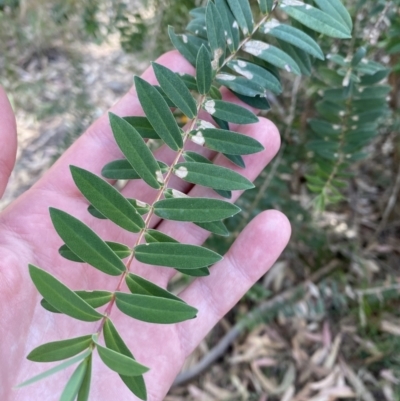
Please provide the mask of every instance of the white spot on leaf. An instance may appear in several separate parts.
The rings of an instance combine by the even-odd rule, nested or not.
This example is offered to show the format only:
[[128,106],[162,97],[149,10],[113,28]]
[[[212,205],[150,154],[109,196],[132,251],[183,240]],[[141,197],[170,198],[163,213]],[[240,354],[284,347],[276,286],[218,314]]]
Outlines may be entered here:
[[236,79],[236,76],[230,74],[220,73],[222,74],[217,74],[216,77],[217,79],[227,81],[232,81]]
[[189,196],[175,189],[172,189],[171,193],[174,198],[188,198]]
[[161,170],[158,170],[156,173],[156,177],[158,182],[162,184],[164,183],[164,178],[162,173]]
[[175,175],[179,177],[180,178],[184,178],[188,175],[188,171],[186,167],[182,166],[179,167],[179,168],[175,170]]
[[136,204],[138,207],[142,207],[143,208],[147,207],[147,204],[144,202],[137,200],[136,199]]
[[182,35],[182,38],[184,43],[188,43],[188,37],[186,35]]
[[197,126],[200,129],[213,129],[216,127],[211,123],[210,122],[203,120],[199,120]]
[[260,55],[263,51],[267,50],[270,46],[270,45],[263,42],[254,40],[251,40],[245,44],[243,48],[244,50],[245,51],[251,54],[256,56]]
[[215,102],[214,100],[210,100],[206,102],[205,101],[204,107],[207,112],[212,115],[216,112],[215,106]]
[[195,143],[201,146],[203,146],[205,142],[205,140],[201,131],[198,131],[196,134],[191,137],[191,140]]

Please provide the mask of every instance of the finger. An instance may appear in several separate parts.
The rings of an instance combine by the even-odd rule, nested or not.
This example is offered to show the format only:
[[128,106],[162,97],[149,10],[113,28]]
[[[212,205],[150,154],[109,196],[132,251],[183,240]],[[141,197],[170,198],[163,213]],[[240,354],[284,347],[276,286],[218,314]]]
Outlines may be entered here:
[[[219,165],[228,167],[241,174],[250,180],[253,181],[273,158],[279,150],[280,144],[280,137],[279,132],[275,125],[270,121],[261,117],[259,123],[240,127],[239,132],[257,139],[266,148],[262,152],[244,157],[246,165],[246,169],[242,169],[234,165],[219,153],[214,162]],[[211,233],[191,223],[179,222],[164,220],[158,225],[157,229],[174,238],[180,242],[201,245]],[[145,275],[150,279],[155,281],[159,285],[166,286],[175,273],[175,270],[167,270],[162,273],[150,271],[145,265],[138,264],[135,268],[137,273]],[[219,196],[211,189],[199,186],[195,186],[188,194],[193,197],[212,197],[216,198]],[[242,191],[234,191],[229,202],[235,202],[242,193]]]
[[11,105],[3,88],[0,85],[0,144],[1,142],[0,151],[0,199],[3,194],[7,185],[10,176],[15,164],[17,148],[17,141],[16,120]]
[[255,218],[240,235],[226,255],[224,259],[213,267],[211,276],[197,279],[179,295],[184,301],[198,309],[197,318],[178,325],[178,329],[181,336],[184,355],[188,356],[214,326],[269,269],[275,262],[288,243],[291,231],[290,224],[284,215],[276,211],[266,211]]

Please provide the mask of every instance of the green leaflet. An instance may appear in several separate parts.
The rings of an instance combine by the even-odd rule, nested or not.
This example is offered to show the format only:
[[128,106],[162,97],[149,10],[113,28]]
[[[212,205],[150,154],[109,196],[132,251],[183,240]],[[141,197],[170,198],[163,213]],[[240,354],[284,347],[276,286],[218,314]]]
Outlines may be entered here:
[[209,266],[223,259],[222,257],[216,253],[208,249],[198,246],[176,243],[149,243],[151,244],[139,245],[135,248],[135,258],[140,262],[153,265],[184,269],[194,269]]
[[197,85],[199,93],[204,95],[208,94],[211,88],[213,76],[212,78],[212,69],[210,57],[209,53],[204,45],[202,46],[199,51],[196,62],[196,75]]
[[128,294],[117,292],[116,295],[116,304],[119,310],[131,317],[135,319],[151,323],[162,324],[172,324],[195,318],[198,310],[180,301],[169,299],[143,295]]
[[224,30],[221,17],[214,3],[209,1],[207,6],[206,13],[206,23],[208,40],[210,45],[213,60],[212,64],[213,70],[217,70],[225,54],[225,37]]
[[259,58],[277,67],[293,73],[297,75],[301,74],[299,67],[292,57],[288,55],[283,51],[276,47],[257,40],[250,40],[243,46],[243,50],[247,53]]
[[172,242],[176,243],[179,241],[177,241],[171,237],[159,231],[150,229],[145,232],[145,238],[147,243],[162,242]]
[[88,366],[87,359],[86,361],[81,362],[77,368],[73,373],[66,385],[60,398],[60,401],[74,401],[78,393],[82,383],[86,374],[86,370]]
[[237,24],[234,27],[234,18],[225,0],[216,0],[215,3],[217,9],[222,21],[222,24],[227,44],[229,49],[231,53],[234,53],[237,48],[238,48],[240,40],[240,33]]
[[258,119],[256,115],[250,111],[240,106],[227,102],[220,100],[208,100],[203,104],[203,108],[211,115],[218,118],[232,123],[241,124],[250,124],[258,122]]
[[122,375],[131,377],[132,376],[140,376],[149,371],[149,369],[135,361],[133,358],[125,355],[113,350],[102,346],[95,341],[97,350],[100,357],[104,364],[112,370]]
[[231,60],[227,65],[230,69],[243,76],[249,79],[254,80],[261,86],[265,89],[273,92],[279,95],[282,91],[282,87],[280,81],[270,72],[264,68],[256,64],[243,60]]
[[225,73],[221,73],[216,75],[216,82],[230,89],[235,92],[245,96],[251,97],[260,96],[265,96],[265,90],[259,83],[254,80],[250,80],[246,78],[233,75]]
[[[123,259],[129,256],[130,256],[131,252],[130,248],[125,245],[119,243],[111,242],[105,242],[114,252],[120,259]],[[68,246],[64,244],[64,245],[59,248],[59,252],[61,256],[68,260],[81,263],[85,262],[80,258],[73,252],[70,250]]]
[[190,151],[185,151],[183,154],[185,161],[190,162],[196,162],[201,163],[212,164],[212,162],[210,160],[203,156],[197,153]]
[[160,188],[160,182],[163,183],[163,178],[157,162],[152,153],[145,143],[140,135],[131,125],[121,118],[109,112],[109,115],[111,126],[116,142],[128,161],[138,174],[147,184],[156,189]]
[[191,75],[183,73],[177,73],[182,81],[183,81],[187,88],[188,89],[191,91],[198,91],[198,88],[196,78]]
[[[164,242],[171,243],[178,243],[178,241],[159,231],[155,230],[148,230],[145,235],[146,242],[151,243]],[[208,268],[201,268],[199,269],[192,269],[188,270],[184,269],[175,269],[184,274],[197,277],[206,276],[210,274]],[[209,223],[203,223],[206,224],[211,224]]]
[[301,49],[286,42],[279,40],[277,40],[282,50],[295,61],[299,68],[302,75],[310,76],[312,71],[312,65],[311,56],[307,53]]
[[89,399],[90,387],[91,383],[92,365],[92,354],[90,354],[85,360],[87,364],[85,375],[84,377],[78,393],[77,400],[78,401],[88,401]]
[[168,33],[172,43],[177,50],[181,53],[183,57],[187,60],[194,66],[196,65],[196,60],[198,51],[196,46],[188,40],[188,35],[176,35],[173,27],[169,25],[168,29]]
[[237,173],[227,168],[226,168],[210,164],[188,162],[184,163],[176,164],[174,173],[179,177],[186,181],[215,189],[224,190],[244,190],[254,188],[254,185],[244,177]]
[[266,14],[272,10],[274,2],[274,0],[258,0],[259,5],[260,9],[263,14]]
[[[91,307],[96,308],[100,307],[106,304],[110,301],[112,297],[112,293],[107,291],[74,291],[76,295],[77,295],[91,306]],[[40,305],[47,310],[54,313],[61,313],[43,298]]]
[[88,335],[84,336],[66,340],[47,343],[40,346],[31,351],[27,357],[28,360],[36,362],[51,362],[63,360],[74,356],[83,351],[89,347],[92,341],[92,336]]
[[139,175],[133,168],[129,161],[125,159],[119,159],[121,160],[116,160],[109,163],[104,166],[101,173],[104,178],[116,180],[127,180],[140,179]]
[[200,130],[195,133],[195,137],[204,140],[207,147],[216,151],[233,155],[244,155],[257,153],[263,151],[264,147],[256,140],[248,136],[230,131],[215,129],[207,129],[209,128]]
[[244,168],[246,167],[243,159],[240,155],[233,155],[225,153],[224,152],[224,156],[230,160],[233,163],[238,166],[242,168]]
[[53,224],[57,232],[71,251],[77,255],[81,259],[92,266],[103,272],[114,276],[118,276],[125,270],[125,266],[118,256],[112,250],[98,235],[87,226],[74,217],[58,209],[50,208],[50,213]]
[[324,60],[324,55],[320,47],[311,37],[300,30],[296,28],[289,25],[280,23],[278,20],[274,19],[267,22],[260,27],[260,31],[265,34],[267,34],[281,40],[289,43],[292,45],[297,47],[315,57],[319,59]]
[[250,97],[239,94],[234,92],[235,95],[241,100],[248,105],[254,108],[261,110],[269,110],[271,109],[270,105],[268,101],[265,97],[255,96],[257,97]]
[[[144,215],[148,213],[150,209],[149,205],[143,202],[139,201],[135,199],[131,199],[127,198],[128,202],[135,208],[140,215]],[[108,219],[90,204],[87,210],[94,217],[100,219]]]
[[48,273],[32,265],[29,265],[29,272],[32,280],[39,293],[55,308],[61,312],[67,315],[82,321],[92,322],[100,320],[103,316],[67,287]]
[[279,8],[286,12],[290,16],[304,25],[313,30],[332,37],[346,39],[351,38],[351,33],[349,28],[336,20],[324,12],[308,4],[305,4],[299,1],[293,5],[292,1],[285,0],[285,1],[279,4]]
[[181,299],[170,292],[156,285],[151,282],[131,273],[131,274],[127,275],[126,279],[126,283],[128,287],[132,294],[144,295],[162,298],[168,299],[172,299],[176,301],[183,302]]
[[124,117],[123,119],[133,126],[143,139],[160,139],[160,138],[146,117],[143,117],[131,116],[129,117]]
[[86,170],[71,165],[70,168],[75,184],[87,200],[103,215],[125,230],[136,233],[140,231],[145,225],[143,220],[138,212],[131,204],[119,191],[96,175]]
[[340,23],[344,24],[348,29],[350,33],[354,25],[353,24],[352,19],[349,13],[346,8],[342,3],[341,0],[314,0],[314,1],[322,11],[334,18]]
[[[130,358],[135,359],[129,349],[126,345],[121,337],[110,319],[107,319],[104,325],[103,329],[103,333],[106,346],[110,349],[126,356]],[[121,379],[130,390],[134,394],[138,397],[143,400],[147,400],[147,393],[145,384],[143,376],[128,376],[120,375]]]
[[[120,159],[111,162],[104,166],[102,170],[102,174],[104,178],[116,180],[125,180],[140,179],[140,177],[129,162],[128,160],[124,159]],[[162,173],[166,171],[168,168],[165,163],[158,161],[157,162]]]
[[55,367],[48,370],[25,381],[24,382],[17,385],[16,388],[20,388],[29,385],[46,378],[60,371],[65,369],[74,364],[80,362],[90,355],[92,351],[91,350],[87,350],[86,352],[68,360]]
[[156,202],[154,206],[154,213],[158,216],[164,219],[179,221],[198,222],[202,223],[220,220],[231,217],[239,212],[241,210],[237,206],[222,200],[206,198],[189,198],[184,198],[166,199]]
[[[167,68],[159,64],[153,62],[152,65],[157,79],[161,87],[165,93],[173,102],[188,118],[193,119],[197,114],[197,107],[195,99],[192,96],[184,83],[179,76]],[[156,128],[160,121],[155,122],[152,116],[152,124],[160,136],[159,130],[164,130],[165,127]],[[180,141],[173,135],[171,130],[171,133],[177,146],[182,146]],[[158,110],[158,102],[154,97],[153,102]],[[160,115],[163,120],[165,115]],[[179,137],[181,137],[180,132],[179,133]],[[143,93],[141,97],[143,99]]]
[[241,29],[244,35],[247,36],[252,33],[254,22],[251,9],[250,4],[248,0],[228,0],[229,5],[235,18]]
[[213,221],[215,222],[195,223],[195,224],[200,227],[208,231],[217,235],[224,236],[229,236],[229,232],[228,230],[222,221]]
[[[183,145],[181,131],[177,124],[175,119],[169,107],[158,91],[150,84],[144,80],[136,76],[135,77],[135,84],[140,103],[147,117],[155,130],[163,141],[172,149],[176,151],[180,149]],[[182,84],[186,92],[187,90],[186,86],[182,83]],[[175,73],[173,77],[177,78]]]

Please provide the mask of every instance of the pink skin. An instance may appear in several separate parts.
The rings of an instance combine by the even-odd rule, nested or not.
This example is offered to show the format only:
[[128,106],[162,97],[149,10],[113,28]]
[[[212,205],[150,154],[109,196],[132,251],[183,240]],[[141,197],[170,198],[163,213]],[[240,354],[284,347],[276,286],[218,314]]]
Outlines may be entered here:
[[[105,163],[123,156],[114,141],[106,115],[94,123],[35,185],[0,214],[0,399],[4,401],[58,400],[63,387],[71,373],[71,369],[25,388],[17,390],[12,387],[54,364],[35,364],[24,359],[30,350],[44,343],[92,333],[97,329],[98,323],[84,323],[62,315],[54,315],[43,310],[39,304],[41,298],[30,280],[27,265],[32,263],[50,272],[73,289],[97,289],[116,290],[119,278],[108,276],[86,265],[69,262],[60,257],[57,251],[62,242],[53,229],[48,212],[50,206],[62,209],[90,224],[102,238],[133,245],[137,235],[121,231],[114,223],[95,220],[86,211],[87,203],[73,183],[68,165],[77,165],[98,174]],[[238,301],[243,295],[274,263],[288,242],[290,235],[290,226],[285,216],[276,211],[267,211],[258,215],[239,236],[225,258],[212,268],[211,276],[197,279],[179,295],[199,310],[197,319],[174,325],[156,325],[135,321],[123,315],[114,307],[110,316],[138,361],[152,369],[145,375],[149,401],[159,401],[163,399],[187,357],[212,328]],[[240,172],[253,181],[279,150],[280,140],[276,127],[268,120],[261,118],[257,124],[240,127],[239,131],[260,141],[266,147],[263,152],[245,157],[247,168]],[[0,89],[0,197],[4,191],[10,173],[14,165],[16,150],[16,129],[14,116],[4,91]],[[90,399],[103,401],[136,399],[125,387],[118,376],[103,365],[95,355]],[[160,222],[154,217],[151,225],[185,243],[203,244],[209,233],[189,223]],[[133,271],[165,287],[174,274],[172,269],[151,266],[135,263],[132,267]],[[111,111],[122,116],[143,114],[133,88]],[[122,192],[127,196],[150,202],[155,198],[155,191],[141,182],[132,182]],[[175,71],[193,73],[193,69],[177,52],[169,52],[157,61]],[[195,196],[215,196],[209,189],[190,185],[174,177],[170,182],[175,188]],[[157,158],[170,162],[174,152],[162,147],[157,153]],[[142,76],[147,80],[155,84],[154,75],[150,67]],[[215,157],[213,153],[191,144],[192,149],[200,150],[209,157]],[[221,156],[216,156],[217,164],[233,166]],[[233,197],[235,201],[240,194],[237,190]]]

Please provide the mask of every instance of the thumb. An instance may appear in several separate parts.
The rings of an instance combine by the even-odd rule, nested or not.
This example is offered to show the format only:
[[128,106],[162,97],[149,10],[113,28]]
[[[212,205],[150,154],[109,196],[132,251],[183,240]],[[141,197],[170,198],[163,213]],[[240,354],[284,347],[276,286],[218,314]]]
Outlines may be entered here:
[[15,163],[17,148],[17,143],[16,120],[11,105],[4,90],[0,85],[0,199],[4,192]]

